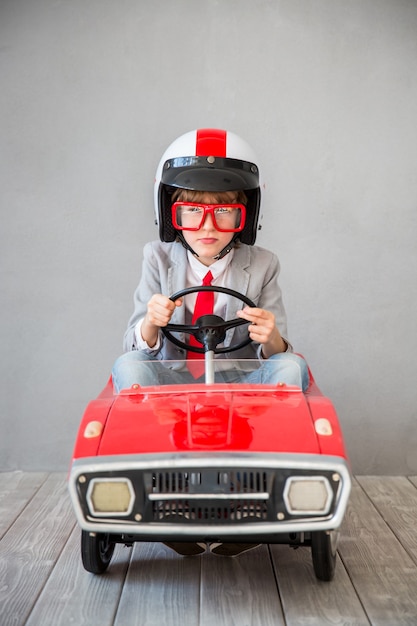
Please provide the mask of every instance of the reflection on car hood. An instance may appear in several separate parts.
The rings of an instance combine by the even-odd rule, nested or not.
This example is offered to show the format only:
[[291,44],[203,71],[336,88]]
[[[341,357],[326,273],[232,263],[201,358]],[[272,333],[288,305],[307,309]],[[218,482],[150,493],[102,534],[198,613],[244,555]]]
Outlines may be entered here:
[[177,386],[167,386],[123,392],[115,398],[105,426],[98,455],[130,454],[192,450],[199,451],[221,450],[263,452],[294,452],[315,454],[320,452],[314,426],[305,396],[298,388],[254,385],[231,385],[223,384],[206,386],[197,384],[190,389]]

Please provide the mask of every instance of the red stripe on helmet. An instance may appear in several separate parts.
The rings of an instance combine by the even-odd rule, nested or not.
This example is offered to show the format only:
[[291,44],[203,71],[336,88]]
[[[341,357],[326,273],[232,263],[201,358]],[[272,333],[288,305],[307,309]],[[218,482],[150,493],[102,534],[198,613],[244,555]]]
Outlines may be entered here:
[[197,129],[196,146],[196,156],[207,156],[226,157],[226,131],[217,129]]

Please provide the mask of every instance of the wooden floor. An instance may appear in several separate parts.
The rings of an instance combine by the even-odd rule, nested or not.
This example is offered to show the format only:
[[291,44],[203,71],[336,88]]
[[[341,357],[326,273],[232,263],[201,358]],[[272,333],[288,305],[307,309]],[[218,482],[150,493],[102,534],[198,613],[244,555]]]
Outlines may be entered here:
[[219,557],[209,554],[199,557],[180,557],[160,543],[138,543],[132,548],[118,546],[107,574],[95,576],[83,570],[80,557],[80,532],[75,522],[66,487],[66,476],[62,474],[11,472],[0,474],[0,624],[18,626],[98,625],[103,626],[209,626],[237,625],[278,626],[373,625],[396,626],[402,624],[417,626],[417,477],[356,477],[348,510],[342,529],[335,579],[330,583],[318,582],[314,577],[309,548],[295,550],[279,545],[264,546],[235,558]]

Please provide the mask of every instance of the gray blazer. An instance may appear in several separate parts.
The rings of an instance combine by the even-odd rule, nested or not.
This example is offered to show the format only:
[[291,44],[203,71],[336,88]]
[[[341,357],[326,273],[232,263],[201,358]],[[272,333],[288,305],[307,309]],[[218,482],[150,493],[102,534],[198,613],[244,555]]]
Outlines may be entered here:
[[[276,318],[276,323],[284,340],[289,344],[287,337],[286,315],[278,282],[280,267],[277,255],[261,247],[242,244],[234,250],[234,256],[229,268],[226,287],[233,289],[247,296],[259,307],[272,312]],[[180,242],[166,243],[155,241],[146,244],[143,253],[142,275],[138,286],[134,294],[134,311],[128,323],[128,327],[124,336],[124,351],[137,350],[134,333],[134,329],[138,321],[146,314],[148,302],[154,293],[159,293],[170,296],[186,287],[187,252]],[[164,337],[159,351],[148,350],[160,359],[177,360],[186,358],[184,352]],[[257,358],[259,344],[252,343],[236,352],[223,354],[220,358],[243,359]],[[225,346],[238,343],[247,337],[247,324],[228,331],[224,342]],[[244,306],[237,298],[229,297],[226,309],[226,320],[236,319],[236,312]],[[176,308],[171,320],[172,323],[184,324],[190,322],[185,320],[185,306]],[[188,336],[181,338],[187,342]]]

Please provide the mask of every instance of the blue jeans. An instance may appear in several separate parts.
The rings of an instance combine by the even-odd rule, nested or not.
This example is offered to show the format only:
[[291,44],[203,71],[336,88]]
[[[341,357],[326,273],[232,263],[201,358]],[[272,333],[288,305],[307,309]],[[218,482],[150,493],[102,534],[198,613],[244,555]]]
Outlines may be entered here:
[[[180,371],[167,367],[168,363],[161,361],[152,356],[141,351],[132,351],[123,354],[116,360],[112,372],[113,384],[117,393],[122,389],[130,388],[134,384],[145,386],[169,384],[187,384],[204,382],[204,376],[196,380],[185,368]],[[267,359],[255,362],[258,367],[249,373],[240,371],[236,369],[231,369],[215,372],[215,382],[245,382],[255,384],[277,384],[281,382],[300,387],[304,392],[307,388],[309,383],[309,377],[307,365],[303,358],[295,354],[286,352],[273,355]]]

